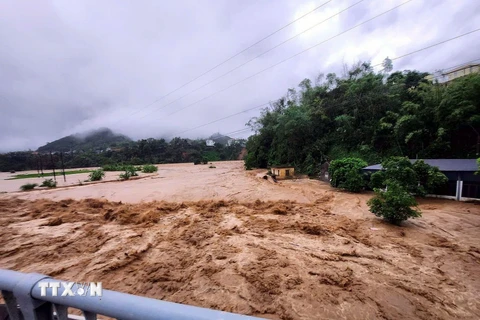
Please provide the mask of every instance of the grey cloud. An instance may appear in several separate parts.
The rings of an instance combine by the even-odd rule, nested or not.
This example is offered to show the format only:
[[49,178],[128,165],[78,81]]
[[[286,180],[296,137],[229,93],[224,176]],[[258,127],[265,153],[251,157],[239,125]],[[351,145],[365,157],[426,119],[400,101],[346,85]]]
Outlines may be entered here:
[[[359,60],[377,61],[387,56],[394,57],[480,26],[479,5],[474,1],[454,1],[415,0],[388,15],[356,29],[235,86],[200,102],[196,102],[381,12],[403,2],[398,0],[384,1],[365,1],[346,12],[218,80],[178,101],[173,101],[325,18],[326,11],[330,15],[356,2],[352,0],[334,0],[308,17],[285,29],[178,91],[147,107],[147,105],[325,1],[256,1],[204,0],[123,2],[119,1],[75,1],[47,0],[27,2],[8,0],[0,2],[0,151],[32,149],[65,135],[106,126],[135,139],[149,137],[165,137],[278,98],[306,77],[313,79],[320,73],[336,72],[341,75],[342,63],[350,64]],[[480,37],[472,35],[448,44],[394,62],[394,69],[414,69],[432,71],[477,58]],[[259,114],[259,110],[255,110],[185,133],[187,137],[203,137],[218,131],[226,133],[241,129],[250,118]],[[196,103],[176,114],[171,113],[192,103]]]

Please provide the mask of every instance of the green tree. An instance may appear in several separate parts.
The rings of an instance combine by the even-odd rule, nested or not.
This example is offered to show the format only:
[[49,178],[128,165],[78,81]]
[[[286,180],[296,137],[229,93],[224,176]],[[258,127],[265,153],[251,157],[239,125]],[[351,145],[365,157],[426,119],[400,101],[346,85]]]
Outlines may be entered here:
[[370,185],[373,188],[385,188],[391,180],[397,183],[409,192],[420,196],[424,196],[428,193],[432,193],[439,187],[447,183],[448,179],[437,167],[433,167],[427,164],[422,160],[418,160],[413,163],[406,157],[391,157],[382,162],[382,170],[378,171],[371,176]]
[[367,203],[370,207],[370,211],[379,217],[381,217],[390,222],[395,224],[399,224],[403,221],[412,218],[421,217],[421,211],[411,208],[417,206],[415,198],[396,181],[389,181],[386,190],[376,189],[375,192],[375,197],[371,198]]
[[367,166],[367,163],[361,159],[355,158],[343,158],[345,159],[333,160],[330,164],[329,168],[329,172],[331,179],[331,185],[334,187],[344,189],[351,192],[360,192],[363,188],[365,184],[363,176],[362,169]]

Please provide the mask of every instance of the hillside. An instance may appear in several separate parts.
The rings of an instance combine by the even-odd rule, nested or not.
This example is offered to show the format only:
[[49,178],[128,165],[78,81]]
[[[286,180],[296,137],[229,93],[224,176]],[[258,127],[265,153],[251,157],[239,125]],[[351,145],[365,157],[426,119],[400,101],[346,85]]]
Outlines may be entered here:
[[223,144],[221,145],[226,145],[231,138],[231,137],[224,135],[223,135],[219,133],[215,133],[208,138],[216,143]]
[[80,134],[70,135],[48,143],[46,145],[42,146],[37,149],[38,152],[48,152],[61,151],[65,152],[73,150],[89,150],[104,149],[115,144],[132,141],[131,139],[124,135],[114,133],[113,131],[107,128],[102,128],[86,134]]

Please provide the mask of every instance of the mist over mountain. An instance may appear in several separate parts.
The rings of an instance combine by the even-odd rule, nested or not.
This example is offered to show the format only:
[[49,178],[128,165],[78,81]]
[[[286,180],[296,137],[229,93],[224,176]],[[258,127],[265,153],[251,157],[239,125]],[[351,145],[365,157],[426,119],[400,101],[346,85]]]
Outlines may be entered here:
[[114,133],[110,128],[101,128],[90,132],[79,133],[63,137],[38,148],[37,152],[64,152],[76,150],[88,150],[105,149],[109,147],[114,147],[122,143],[133,141],[128,137],[122,134]]

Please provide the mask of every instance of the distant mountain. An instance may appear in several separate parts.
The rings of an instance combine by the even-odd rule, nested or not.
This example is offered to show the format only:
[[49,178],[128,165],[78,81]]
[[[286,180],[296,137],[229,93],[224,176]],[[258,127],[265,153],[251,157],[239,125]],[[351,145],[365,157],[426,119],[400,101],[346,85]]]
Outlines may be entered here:
[[122,143],[131,141],[131,139],[124,135],[114,133],[113,131],[107,128],[103,128],[87,133],[70,135],[48,143],[46,145],[42,146],[37,149],[38,152],[50,152],[61,151],[66,152],[76,150],[96,150],[105,149],[111,146],[114,146]]
[[223,135],[219,133],[216,133],[212,135],[207,139],[213,140],[216,143],[224,145],[227,145],[227,142],[232,139],[231,137]]

